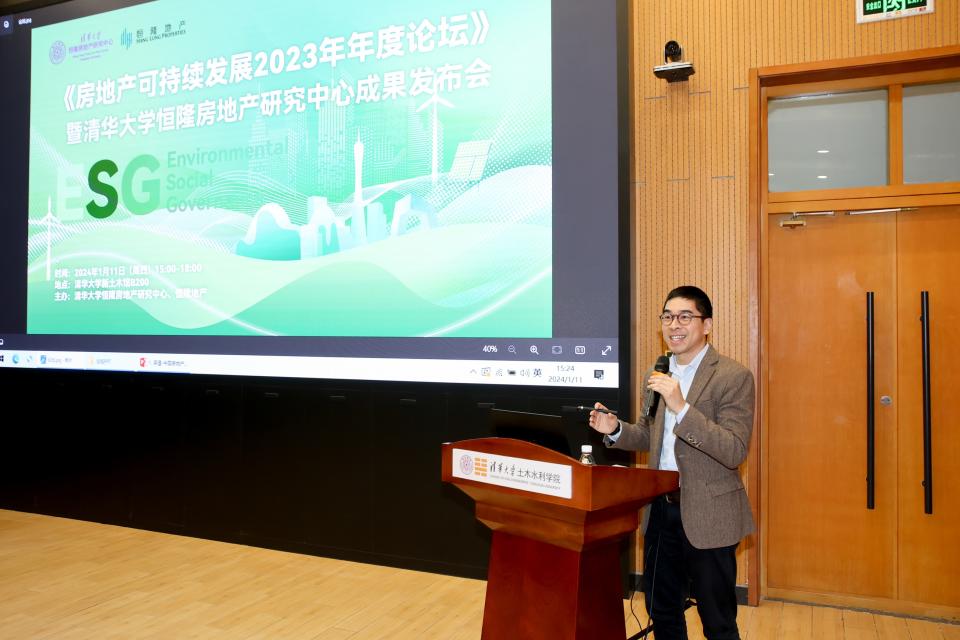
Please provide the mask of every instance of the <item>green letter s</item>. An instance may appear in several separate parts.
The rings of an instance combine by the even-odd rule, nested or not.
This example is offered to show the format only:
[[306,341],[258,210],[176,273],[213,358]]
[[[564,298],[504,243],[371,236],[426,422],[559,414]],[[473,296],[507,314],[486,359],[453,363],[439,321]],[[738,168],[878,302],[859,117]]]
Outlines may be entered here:
[[95,163],[91,168],[88,175],[88,184],[92,191],[106,198],[106,204],[102,206],[97,204],[95,200],[88,201],[86,208],[89,214],[100,219],[108,217],[115,211],[118,203],[118,193],[112,186],[100,180],[100,174],[105,172],[109,177],[113,177],[118,171],[116,163],[108,159],[104,159]]

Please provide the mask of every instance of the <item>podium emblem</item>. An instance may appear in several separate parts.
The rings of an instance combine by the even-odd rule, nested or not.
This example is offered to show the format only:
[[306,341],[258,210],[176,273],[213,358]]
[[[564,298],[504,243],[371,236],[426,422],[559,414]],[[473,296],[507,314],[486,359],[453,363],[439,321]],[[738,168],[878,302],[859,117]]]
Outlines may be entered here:
[[461,472],[465,475],[471,475],[473,471],[474,463],[470,455],[464,454],[459,457],[459,464]]

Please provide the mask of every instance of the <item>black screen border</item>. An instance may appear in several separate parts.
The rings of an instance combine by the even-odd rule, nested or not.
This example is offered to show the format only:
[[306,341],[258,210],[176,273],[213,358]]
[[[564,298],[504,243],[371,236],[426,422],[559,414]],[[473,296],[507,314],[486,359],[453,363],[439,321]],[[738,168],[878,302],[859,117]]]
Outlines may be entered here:
[[[632,213],[631,173],[634,131],[633,127],[631,91],[633,80],[629,64],[632,41],[629,26],[629,8],[627,0],[612,0],[616,17],[616,75],[617,95],[616,99],[617,141],[618,267],[619,282],[618,301],[618,402],[621,415],[631,415],[633,399],[633,369],[637,360],[632,350],[632,316],[633,294],[632,263],[634,244],[635,223]],[[506,389],[542,396],[576,396],[581,395],[608,397],[612,389],[586,387],[494,385],[477,385],[465,383],[409,382],[397,381],[389,385],[425,385],[429,386],[452,385],[465,388]],[[17,14],[60,5],[68,11],[79,0],[0,0],[0,15]],[[303,378],[304,383],[312,380],[337,385],[365,383],[370,381]],[[128,0],[123,6],[145,4],[154,0]],[[252,376],[239,376],[250,381],[258,380]],[[73,16],[88,15],[85,10]],[[8,256],[7,263],[16,256]],[[84,0],[95,4],[97,0]],[[234,379],[238,376],[223,376]],[[23,268],[21,261],[17,269]]]

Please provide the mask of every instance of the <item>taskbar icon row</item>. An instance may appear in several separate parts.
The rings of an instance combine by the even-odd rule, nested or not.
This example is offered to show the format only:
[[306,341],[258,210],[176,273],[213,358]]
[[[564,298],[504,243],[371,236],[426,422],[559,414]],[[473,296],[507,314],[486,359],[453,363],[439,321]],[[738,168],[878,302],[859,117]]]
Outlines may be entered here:
[[155,353],[151,354],[65,351],[56,352],[0,350],[0,368],[45,369],[215,375],[290,378],[517,385],[540,386],[616,388],[619,383],[619,367],[617,363],[598,361],[470,360],[423,358],[376,358]]
[[592,339],[588,341],[559,342],[555,341],[527,341],[487,342],[479,347],[479,352],[487,357],[494,356],[510,358],[543,358],[572,357],[577,361],[593,358],[608,362],[616,360],[617,354],[614,341],[599,341]]

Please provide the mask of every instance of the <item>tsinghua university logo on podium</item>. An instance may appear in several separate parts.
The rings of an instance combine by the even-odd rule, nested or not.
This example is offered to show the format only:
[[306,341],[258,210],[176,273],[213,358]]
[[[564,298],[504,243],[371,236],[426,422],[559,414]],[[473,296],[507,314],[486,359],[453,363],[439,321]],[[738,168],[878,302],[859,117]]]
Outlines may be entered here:
[[476,458],[466,453],[459,457],[460,465],[460,473],[465,476],[475,475],[487,478],[487,458]]
[[461,477],[474,475],[480,477],[487,477],[488,459],[479,457],[475,458],[471,454],[463,453],[458,457],[458,463]]

